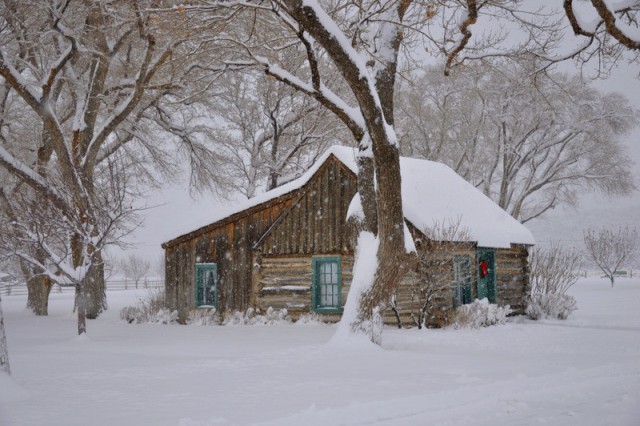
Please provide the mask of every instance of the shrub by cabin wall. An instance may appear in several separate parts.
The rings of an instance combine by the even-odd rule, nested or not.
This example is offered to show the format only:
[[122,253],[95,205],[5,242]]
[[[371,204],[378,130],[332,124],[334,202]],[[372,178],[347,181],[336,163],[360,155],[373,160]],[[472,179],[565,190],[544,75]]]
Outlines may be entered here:
[[[510,306],[514,314],[524,314],[530,291],[528,257],[528,247],[521,245],[515,245],[508,249],[496,249],[496,303],[500,306]],[[397,310],[403,327],[412,327],[416,325],[421,307],[421,301],[418,295],[418,289],[415,284],[418,279],[418,269],[414,266],[402,280],[396,293],[396,300]],[[463,243],[452,243],[441,246],[435,257],[441,262],[442,273],[449,276],[453,279],[453,267],[452,260],[454,256],[469,256],[471,260],[471,287],[473,300],[477,298],[478,263],[477,258],[477,249],[475,244]],[[446,288],[436,294],[432,302],[431,314],[426,318],[427,325],[433,327],[441,327],[449,322],[453,313],[453,288]],[[388,310],[385,315],[385,323],[392,325],[397,325],[397,317],[393,311]]]
[[[419,319],[419,313],[422,308],[423,302],[419,294],[419,277],[420,271],[417,261],[403,278],[396,293],[396,308],[403,327],[414,327]],[[452,260],[454,256],[462,255],[470,257],[472,270],[470,272],[472,281],[471,285],[474,299],[476,295],[476,277],[475,273],[476,255],[476,249],[474,244],[466,243],[445,243],[438,246],[433,259],[439,266],[439,272],[445,277],[449,277],[453,281],[453,267]],[[453,310],[453,288],[449,286],[435,294],[430,303],[430,315],[426,318],[427,326],[440,327],[447,323]],[[394,311],[388,311],[385,317],[385,323],[397,325],[397,319]],[[417,250],[420,253],[426,250],[418,244]],[[412,230],[416,239],[426,237],[417,234]]]

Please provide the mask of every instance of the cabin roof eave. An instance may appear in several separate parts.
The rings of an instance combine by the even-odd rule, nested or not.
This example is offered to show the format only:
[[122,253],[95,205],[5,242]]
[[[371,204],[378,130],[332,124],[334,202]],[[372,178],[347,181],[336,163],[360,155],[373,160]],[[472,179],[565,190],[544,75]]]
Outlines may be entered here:
[[[231,214],[219,220],[181,235],[161,244],[162,249],[169,248],[207,233],[236,221],[257,212],[301,196],[307,191],[309,187],[313,184],[327,164],[333,161],[351,174],[355,176],[355,173],[338,158],[334,155],[330,154],[305,182],[287,192],[263,202]],[[276,223],[281,214],[272,222]],[[272,229],[271,225],[265,233],[267,233]],[[265,236],[263,235],[260,240]]]

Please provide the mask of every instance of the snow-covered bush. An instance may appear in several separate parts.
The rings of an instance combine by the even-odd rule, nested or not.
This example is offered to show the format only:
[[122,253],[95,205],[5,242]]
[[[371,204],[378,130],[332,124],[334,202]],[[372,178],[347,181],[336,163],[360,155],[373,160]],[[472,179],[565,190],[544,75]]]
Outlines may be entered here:
[[553,246],[549,249],[537,248],[530,252],[530,280],[532,288],[529,303],[526,310],[527,315],[532,319],[537,320],[545,317],[559,319],[565,319],[577,308],[575,299],[571,296],[565,294],[568,289],[578,281],[578,271],[581,258],[579,252],[574,249],[563,249],[558,246]]
[[259,310],[255,310],[251,307],[244,312],[236,311],[225,316],[223,323],[223,325],[276,325],[284,323],[292,323],[291,319],[288,313],[287,309],[276,310],[271,307],[269,307],[264,315],[261,314]]
[[555,294],[532,294],[526,312],[531,319],[536,320],[547,317],[566,320],[572,312],[577,309],[577,304],[575,298],[569,295],[563,294]]
[[504,324],[508,315],[512,312],[510,306],[499,306],[495,304],[490,304],[486,297],[480,300],[476,299],[473,303],[463,305],[457,308],[453,316],[451,325],[455,328],[477,328],[500,324]]
[[312,312],[310,313],[304,314],[299,317],[295,322],[295,324],[300,325],[316,325],[320,324],[324,325],[326,324],[321,316],[316,313]]
[[205,308],[197,308],[189,312],[187,320],[187,325],[199,325],[201,326],[218,325],[220,324],[219,318],[217,314],[217,310],[213,307],[207,307]]
[[157,289],[148,291],[147,298],[140,298],[137,305],[124,307],[120,312],[121,319],[130,323],[136,322],[136,324],[145,323],[150,323],[169,324],[177,322],[178,312],[170,309],[165,305],[164,291]]

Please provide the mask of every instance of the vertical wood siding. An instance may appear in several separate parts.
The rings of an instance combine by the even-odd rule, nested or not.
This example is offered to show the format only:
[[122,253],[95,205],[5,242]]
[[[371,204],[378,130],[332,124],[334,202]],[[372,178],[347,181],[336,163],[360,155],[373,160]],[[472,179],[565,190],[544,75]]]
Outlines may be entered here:
[[274,224],[273,229],[259,242],[259,249],[265,255],[327,254],[333,253],[344,254],[353,253],[355,239],[354,230],[346,224],[346,216],[350,202],[357,191],[357,184],[355,175],[339,163],[334,161],[326,163],[319,171],[318,178],[313,180],[306,191],[302,195]]

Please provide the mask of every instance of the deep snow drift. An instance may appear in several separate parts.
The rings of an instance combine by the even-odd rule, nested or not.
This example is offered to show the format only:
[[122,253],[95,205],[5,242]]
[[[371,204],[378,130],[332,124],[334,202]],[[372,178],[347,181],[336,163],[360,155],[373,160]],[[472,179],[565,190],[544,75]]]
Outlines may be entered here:
[[109,292],[110,310],[88,325],[88,337],[76,338],[71,294],[52,294],[49,317],[37,318],[24,310],[25,296],[3,296],[3,304],[13,378],[0,377],[0,425],[176,425],[185,426],[267,424],[274,425],[606,425],[640,425],[640,279],[619,279],[613,290],[605,279],[583,279],[569,291],[578,300],[578,310],[566,321],[513,319],[506,325],[477,330],[384,330],[383,347],[327,345],[335,330],[333,325],[225,326],[131,325],[118,320],[119,309],[144,295],[144,291]]

